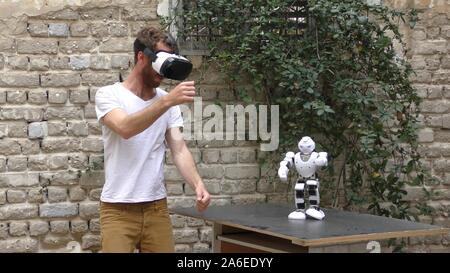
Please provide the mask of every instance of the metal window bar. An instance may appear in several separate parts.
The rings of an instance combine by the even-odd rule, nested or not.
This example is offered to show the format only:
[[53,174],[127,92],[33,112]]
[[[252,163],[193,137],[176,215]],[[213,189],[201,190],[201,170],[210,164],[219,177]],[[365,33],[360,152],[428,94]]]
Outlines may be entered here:
[[[212,33],[210,26],[212,22],[213,18],[209,18],[210,25],[196,25],[188,35],[184,36],[179,35],[178,42],[181,54],[188,55],[208,55],[209,51],[206,44],[216,38],[221,33]],[[307,5],[307,0],[293,0],[290,6],[287,10],[281,10],[276,14],[280,18],[284,18],[288,23],[286,29],[280,29],[279,33],[283,35],[289,35],[294,37],[301,38],[305,33],[309,25]],[[179,0],[179,4],[176,8],[178,9],[178,14],[184,14],[186,11],[199,8],[196,0]],[[185,29],[186,25],[182,16],[178,16],[176,22],[177,28]]]

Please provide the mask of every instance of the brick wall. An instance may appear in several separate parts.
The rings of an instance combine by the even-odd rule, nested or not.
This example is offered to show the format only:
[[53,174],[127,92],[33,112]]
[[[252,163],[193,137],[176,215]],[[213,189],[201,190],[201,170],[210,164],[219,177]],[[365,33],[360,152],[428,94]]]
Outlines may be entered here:
[[[65,6],[37,9],[28,4],[14,9],[21,16],[13,16],[0,10],[0,252],[31,252],[64,251],[68,241],[78,241],[84,251],[97,251],[100,244],[98,202],[104,177],[101,131],[94,112],[94,95],[98,88],[125,78],[133,63],[132,44],[135,34],[142,26],[158,25],[156,10],[158,0],[129,1],[125,6],[122,1],[87,1],[85,6]],[[429,187],[442,194],[429,203],[438,209],[436,214],[421,220],[449,227],[450,189],[450,58],[450,2],[443,0],[387,1],[396,7],[414,6],[420,9],[422,20],[414,31],[403,29],[412,51],[409,56],[417,72],[414,82],[420,93],[426,100],[422,107],[424,124],[419,134],[424,147],[422,151],[432,171],[441,182]],[[203,179],[212,195],[212,204],[234,204],[258,202],[278,202],[286,200],[286,185],[257,179],[267,170],[260,170],[257,161],[261,154],[256,143],[241,141],[201,141],[188,142]],[[177,252],[210,252],[212,229],[209,223],[172,214]],[[195,70],[191,79],[202,81],[198,87],[204,101],[237,103],[237,99],[227,87],[226,82],[212,67],[205,71]],[[195,193],[182,180],[167,152],[165,170],[170,206],[193,206]],[[410,251],[448,251],[449,236],[411,240]],[[420,192],[415,188],[408,188],[408,198],[415,199]],[[197,69],[201,67],[202,57],[191,56]]]

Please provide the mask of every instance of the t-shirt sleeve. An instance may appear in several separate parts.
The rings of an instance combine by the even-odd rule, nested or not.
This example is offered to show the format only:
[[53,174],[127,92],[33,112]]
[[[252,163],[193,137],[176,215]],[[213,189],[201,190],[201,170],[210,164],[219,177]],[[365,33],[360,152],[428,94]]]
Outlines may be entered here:
[[170,128],[179,127],[183,127],[183,119],[181,114],[181,110],[179,106],[178,105],[171,107],[169,111],[171,112],[170,113],[168,124],[168,129]]
[[122,106],[120,102],[110,88],[101,88],[96,92],[95,99],[95,109],[97,117],[99,121],[108,113],[114,109],[118,108],[122,108]]

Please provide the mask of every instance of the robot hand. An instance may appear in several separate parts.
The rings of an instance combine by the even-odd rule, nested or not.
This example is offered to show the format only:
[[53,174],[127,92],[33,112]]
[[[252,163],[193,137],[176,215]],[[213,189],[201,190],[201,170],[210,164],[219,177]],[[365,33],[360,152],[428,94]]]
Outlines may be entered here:
[[317,154],[319,154],[317,158],[315,159],[315,163],[316,165],[321,167],[323,166],[327,166],[328,161],[327,158],[327,153],[325,152],[320,152]]
[[285,182],[287,181],[287,177],[289,170],[287,166],[282,162],[281,164],[280,162],[280,167],[278,171],[278,175],[281,181]]

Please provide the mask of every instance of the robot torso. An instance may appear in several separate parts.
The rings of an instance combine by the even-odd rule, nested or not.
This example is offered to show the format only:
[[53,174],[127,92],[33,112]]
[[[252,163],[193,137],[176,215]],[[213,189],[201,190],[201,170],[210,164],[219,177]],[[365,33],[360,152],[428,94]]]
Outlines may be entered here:
[[301,157],[300,153],[296,153],[294,159],[295,166],[298,173],[301,177],[308,178],[313,176],[316,172],[317,167],[315,163],[315,161],[317,158],[319,154],[316,152],[312,152],[308,160],[307,161],[303,161]]

